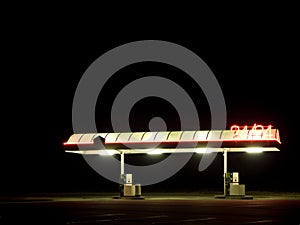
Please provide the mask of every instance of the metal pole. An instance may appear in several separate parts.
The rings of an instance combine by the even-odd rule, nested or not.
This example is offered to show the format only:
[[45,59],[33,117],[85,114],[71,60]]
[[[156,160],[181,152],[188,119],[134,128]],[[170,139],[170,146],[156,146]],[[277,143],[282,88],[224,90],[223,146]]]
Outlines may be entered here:
[[121,161],[120,170],[120,174],[121,180],[123,178],[124,174],[124,152],[121,152],[120,156],[121,154],[121,158],[120,163]]
[[223,172],[224,180],[224,193],[225,197],[227,195],[226,186],[226,180],[227,166],[227,149],[224,149],[223,153],[224,159],[224,174]]
[[120,180],[119,187],[120,197],[123,197],[124,195],[123,191],[124,187],[124,175],[125,177],[124,172],[124,154],[125,156],[124,152],[121,152],[120,155]]

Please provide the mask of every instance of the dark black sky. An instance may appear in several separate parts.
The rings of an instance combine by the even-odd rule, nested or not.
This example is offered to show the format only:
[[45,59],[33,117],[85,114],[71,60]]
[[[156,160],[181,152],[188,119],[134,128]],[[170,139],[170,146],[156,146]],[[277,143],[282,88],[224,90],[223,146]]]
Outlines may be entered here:
[[[225,29],[208,34],[200,34],[192,38],[176,36],[171,37],[156,35],[142,37],[133,35],[129,37],[122,33],[117,36],[103,38],[99,33],[87,33],[83,36],[82,31],[58,29],[54,27],[41,29],[27,28],[19,31],[6,43],[10,49],[5,60],[6,76],[2,81],[4,112],[3,123],[9,124],[3,129],[9,141],[4,141],[0,161],[1,165],[1,194],[12,193],[55,191],[98,191],[117,190],[117,185],[104,179],[90,168],[81,156],[64,153],[62,143],[67,140],[72,133],[72,101],[79,80],[91,63],[104,53],[115,47],[132,41],[154,39],[173,42],[188,48],[202,58],[214,73],[222,89],[226,101],[228,128],[233,124],[250,125],[258,123],[267,125],[271,124],[280,131],[282,143],[281,152],[254,155],[238,154],[229,156],[229,170],[240,172],[240,180],[250,189],[285,190],[300,191],[300,187],[297,181],[299,169],[298,163],[299,155],[297,138],[299,121],[298,108],[298,46],[295,29],[282,25],[254,26],[237,27],[230,29]],[[169,66],[152,63],[132,65],[116,74],[105,87],[103,93],[107,101],[97,104],[96,119],[99,132],[111,131],[110,116],[110,107],[115,96],[127,83],[142,75],[157,75],[164,74],[168,78],[172,74],[177,74],[173,78],[191,95],[196,104],[203,129],[209,129],[210,115],[206,100],[202,93],[186,76],[183,72]],[[153,190],[187,190],[186,183],[191,190],[214,188],[222,189],[222,176],[223,166],[222,155],[218,155],[212,165],[205,171],[200,173],[197,169],[201,156],[196,156],[177,174],[164,182],[152,186]],[[150,119],[156,115],[164,118],[170,130],[180,129],[176,112],[173,107],[162,100],[153,98],[139,102],[133,109],[130,121],[132,130],[146,130]],[[137,160],[150,160],[143,156],[136,159],[128,158],[133,164]],[[127,79],[123,78],[122,74],[128,74]]]

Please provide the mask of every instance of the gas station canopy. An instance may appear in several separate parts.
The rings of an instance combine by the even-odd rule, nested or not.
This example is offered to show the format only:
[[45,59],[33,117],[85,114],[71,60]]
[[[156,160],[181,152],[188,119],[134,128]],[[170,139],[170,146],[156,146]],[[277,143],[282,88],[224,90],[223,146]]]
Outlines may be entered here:
[[[224,198],[236,195],[245,196],[245,185],[238,184],[238,173],[228,173],[227,168],[227,152],[242,152],[257,153],[267,151],[279,151],[278,146],[281,143],[278,129],[273,129],[271,125],[267,126],[257,125],[255,123],[253,127],[244,126],[242,130],[240,126],[233,125],[230,130],[224,130],[170,131],[144,132],[101,133],[83,133],[71,135],[67,142],[64,142],[65,152],[94,155],[111,155],[120,154],[120,175],[121,180],[125,177],[124,158],[124,154],[145,154],[180,153],[200,153],[202,154],[214,152],[222,152],[224,157],[224,195],[221,196]],[[124,196],[128,187],[134,193],[132,184],[124,186]],[[235,174],[235,179],[231,180],[231,174]]]
[[277,147],[280,144],[279,129],[272,129],[271,126],[265,127],[258,125],[257,124],[256,129],[245,128],[240,130],[238,126],[234,127],[234,126],[229,130],[219,130],[175,131],[140,132],[103,133],[83,133],[71,135],[67,142],[64,143],[65,151],[67,152],[83,154],[101,154],[106,155],[126,153],[127,154],[141,154],[146,153],[150,154],[167,153],[189,153],[193,152],[200,153],[223,152],[225,148],[228,152],[250,152],[273,151],[280,151]]

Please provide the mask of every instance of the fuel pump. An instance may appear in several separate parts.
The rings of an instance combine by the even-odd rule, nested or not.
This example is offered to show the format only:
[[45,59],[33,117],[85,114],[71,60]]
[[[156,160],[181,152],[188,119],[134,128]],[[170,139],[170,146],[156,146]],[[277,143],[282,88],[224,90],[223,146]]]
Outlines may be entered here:
[[229,194],[230,183],[232,182],[232,173],[230,172],[228,172],[224,174],[225,186],[225,196],[228,196]]

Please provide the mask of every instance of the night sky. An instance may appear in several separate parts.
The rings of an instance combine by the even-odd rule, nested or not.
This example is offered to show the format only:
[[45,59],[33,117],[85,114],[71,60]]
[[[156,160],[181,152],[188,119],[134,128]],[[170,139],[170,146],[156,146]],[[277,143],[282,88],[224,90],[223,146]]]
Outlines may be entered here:
[[[157,36],[145,37],[104,38],[95,34],[78,35],[77,31],[68,31],[52,29],[42,29],[38,32],[26,31],[19,37],[15,36],[10,42],[11,51],[7,56],[8,73],[2,82],[4,111],[3,123],[6,139],[2,141],[0,164],[1,172],[0,194],[43,192],[117,191],[118,186],[97,174],[85,161],[81,155],[64,153],[62,143],[67,140],[72,133],[72,102],[76,88],[81,77],[89,66],[101,55],[113,48],[129,42],[148,39],[169,41],[186,47],[202,58],[215,75],[222,89],[227,109],[227,129],[234,124],[247,125],[260,124],[267,125],[271,124],[280,131],[282,144],[279,152],[250,155],[245,153],[230,154],[228,159],[229,171],[240,173],[240,183],[246,184],[246,190],[267,190],[300,191],[299,181],[299,156],[298,139],[299,111],[297,106],[299,101],[296,61],[297,63],[296,39],[292,30],[274,26],[270,28],[233,29],[223,33],[184,39]],[[161,76],[171,79],[181,85],[194,101],[199,114],[201,129],[210,129],[211,118],[207,101],[203,93],[184,72],[169,65],[151,62],[146,62],[128,66],[120,70],[111,78],[103,89],[101,95],[105,100],[97,102],[95,119],[99,132],[111,132],[110,113],[113,100],[122,88],[135,79],[146,76]],[[198,168],[201,156],[196,154],[181,171],[164,182],[145,187],[148,191],[193,191],[213,189],[222,191],[223,156],[219,154],[207,170],[199,173]],[[152,97],[139,101],[132,110],[129,121],[132,131],[147,131],[149,122],[154,117],[163,117],[169,130],[181,130],[177,110],[165,100]],[[152,163],[160,158],[151,159],[147,156],[129,156],[126,161],[138,165]]]

